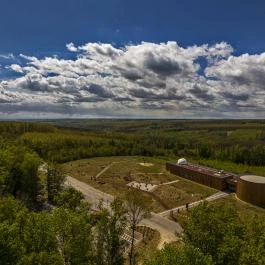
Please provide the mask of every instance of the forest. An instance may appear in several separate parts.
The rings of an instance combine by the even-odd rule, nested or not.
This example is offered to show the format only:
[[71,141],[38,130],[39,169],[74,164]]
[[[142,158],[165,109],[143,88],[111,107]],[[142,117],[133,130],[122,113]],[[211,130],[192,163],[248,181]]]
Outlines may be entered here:
[[[207,164],[216,163],[223,168],[227,166],[237,172],[253,171],[265,176],[265,121],[246,120],[242,121],[212,121],[168,120],[164,121],[154,120],[91,120],[55,120],[51,121],[17,122],[0,122],[0,264],[22,265],[27,264],[74,264],[72,265],[93,264],[138,264],[134,259],[128,259],[126,242],[122,239],[129,210],[120,197],[111,205],[112,211],[102,209],[95,213],[85,201],[81,193],[71,188],[64,188],[64,176],[60,169],[60,163],[85,158],[105,156],[150,156],[173,160],[183,156]],[[265,223],[255,217],[251,220],[243,220],[233,208],[223,208],[205,203],[191,210],[183,225],[184,230],[181,242],[168,245],[156,252],[152,259],[142,261],[145,265],[166,264],[183,264],[258,265],[265,264]],[[47,162],[47,168],[41,171],[40,166]]]
[[44,159],[58,163],[85,158],[99,156],[137,155],[148,156],[156,156],[172,158],[182,156],[189,157],[195,159],[206,159],[224,161],[228,161],[238,164],[253,166],[265,166],[265,121],[220,121],[222,122],[191,121],[111,121],[97,120],[92,122],[91,127],[89,122],[54,121],[47,126],[33,128],[34,126],[15,128],[17,133],[22,132],[21,139],[24,144],[36,152]]

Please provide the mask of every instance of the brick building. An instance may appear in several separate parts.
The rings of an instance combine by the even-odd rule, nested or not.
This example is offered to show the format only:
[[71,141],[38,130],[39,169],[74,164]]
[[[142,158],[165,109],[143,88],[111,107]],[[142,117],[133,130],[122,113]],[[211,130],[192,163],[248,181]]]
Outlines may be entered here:
[[166,169],[172,173],[179,176],[199,183],[219,190],[226,190],[231,189],[229,190],[235,191],[238,176],[232,173],[229,173],[222,170],[218,170],[211,168],[195,164],[189,163],[183,158],[175,162],[166,162]]

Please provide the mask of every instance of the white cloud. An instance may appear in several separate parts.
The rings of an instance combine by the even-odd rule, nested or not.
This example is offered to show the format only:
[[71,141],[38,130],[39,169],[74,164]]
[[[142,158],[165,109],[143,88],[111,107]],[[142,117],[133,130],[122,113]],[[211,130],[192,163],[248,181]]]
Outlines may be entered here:
[[76,52],[79,50],[75,47],[74,43],[71,42],[71,43],[66,44],[66,48],[70,51],[72,52]]
[[97,60],[111,58],[113,59],[118,56],[123,54],[123,51],[114,47],[110,44],[102,43],[88,43],[86,44],[78,47],[78,50],[82,52],[85,52],[87,56],[93,59]]
[[255,55],[244,54],[237,57],[231,56],[226,60],[221,60],[217,62],[213,65],[207,68],[206,68],[205,72],[208,77],[215,77],[220,79],[220,80],[229,82],[237,86],[248,86],[251,90],[256,89],[265,89],[265,53],[261,53],[263,54]]
[[[137,45],[132,44],[119,48],[107,43],[90,43],[77,47],[72,42],[66,45],[68,51],[77,52],[77,59],[50,57],[39,59],[33,56],[19,55],[26,61],[26,65],[11,64],[8,69],[25,74],[21,77],[0,82],[0,105],[10,104],[9,109],[14,103],[14,111],[32,111],[35,106],[37,112],[44,113],[36,104],[40,102],[45,111],[44,105],[52,107],[53,112],[80,115],[92,114],[105,116],[138,116],[142,113],[149,117],[174,117],[183,116],[192,117],[232,115],[239,115],[251,110],[253,115],[260,113],[264,114],[265,106],[264,78],[265,74],[265,54],[232,56],[233,48],[226,42],[217,43],[211,46],[207,44],[181,47],[174,41],[163,43],[158,43],[143,42]],[[201,72],[200,58],[204,58],[208,63],[204,76]]]
[[9,68],[14,71],[20,73],[24,73],[22,67],[20,65],[16,64],[13,64],[8,67]]
[[9,60],[14,60],[15,58],[14,54],[13,53],[9,53],[7,54],[0,54],[0,58],[6,59]]

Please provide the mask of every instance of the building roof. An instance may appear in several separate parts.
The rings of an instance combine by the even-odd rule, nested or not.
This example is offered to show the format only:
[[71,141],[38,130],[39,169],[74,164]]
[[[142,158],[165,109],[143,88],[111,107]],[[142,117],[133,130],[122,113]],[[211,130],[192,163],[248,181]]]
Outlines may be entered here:
[[249,182],[258,183],[265,184],[265,177],[253,175],[244,175],[239,178],[241,179]]
[[222,170],[219,170],[196,164],[189,163],[185,164],[179,164],[175,162],[171,162],[171,164],[176,164],[180,167],[188,169],[192,171],[197,172],[210,176],[218,178],[225,178],[232,177],[236,177],[238,176],[232,173],[226,172]]

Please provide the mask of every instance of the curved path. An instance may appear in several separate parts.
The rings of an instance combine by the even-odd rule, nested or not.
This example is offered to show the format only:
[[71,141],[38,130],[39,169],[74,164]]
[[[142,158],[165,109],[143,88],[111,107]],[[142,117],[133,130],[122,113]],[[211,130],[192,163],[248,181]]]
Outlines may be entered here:
[[[178,239],[177,234],[181,234],[182,230],[181,226],[177,223],[169,220],[155,213],[151,213],[150,218],[145,219],[140,222],[140,225],[144,225],[159,231],[161,236],[161,241],[160,246],[161,248],[163,243],[175,241]],[[66,176],[66,184],[71,186],[82,192],[86,200],[95,208],[98,206],[99,202],[102,202],[102,205],[106,208],[110,208],[110,202],[112,202],[115,197],[111,195],[94,188],[87,184],[69,176]]]
[[91,186],[72,177],[68,176],[66,176],[66,180],[65,184],[73,187],[78,190],[84,195],[85,199],[86,200],[90,203],[93,209],[97,209],[97,207],[99,204],[101,202],[105,208],[109,208],[110,207],[110,203],[114,200],[114,196],[111,195],[103,192],[99,190],[94,188]]

